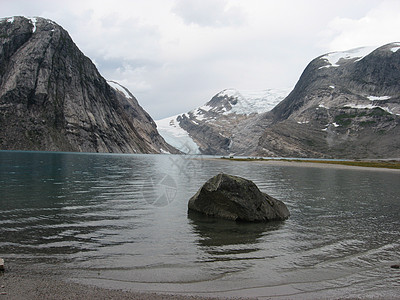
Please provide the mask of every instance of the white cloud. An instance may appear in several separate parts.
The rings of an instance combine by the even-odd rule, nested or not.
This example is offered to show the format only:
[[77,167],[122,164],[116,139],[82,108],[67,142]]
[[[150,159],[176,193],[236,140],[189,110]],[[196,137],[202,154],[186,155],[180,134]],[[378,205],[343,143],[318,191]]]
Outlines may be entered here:
[[108,79],[116,80],[130,89],[144,108],[156,119],[187,111],[208,101],[213,95],[226,88],[250,89],[285,88],[293,86],[310,60],[329,51],[342,50],[372,44],[379,44],[399,40],[400,1],[358,0],[337,0],[332,4],[314,0],[283,0],[279,1],[255,0],[84,0],[55,1],[51,0],[0,0],[0,5],[4,16],[18,15],[41,16],[52,19],[68,30],[78,47],[96,63],[101,74]]
[[204,0],[200,1],[196,0],[178,0],[174,6],[172,11],[182,18],[186,24],[196,24],[202,26],[207,26],[216,27],[241,25],[245,20],[245,16],[239,6],[231,5],[227,0]]
[[378,46],[388,43],[400,41],[400,31],[395,29],[400,27],[400,1],[383,1],[378,6],[374,7],[363,16],[359,18],[351,18],[335,17],[330,23],[328,29],[329,34],[325,40],[329,49],[333,51],[345,50],[367,45]]

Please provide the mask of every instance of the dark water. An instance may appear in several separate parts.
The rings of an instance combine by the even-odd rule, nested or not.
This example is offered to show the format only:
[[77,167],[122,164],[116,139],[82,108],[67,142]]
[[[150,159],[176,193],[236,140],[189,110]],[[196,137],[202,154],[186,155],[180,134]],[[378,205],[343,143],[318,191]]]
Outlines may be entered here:
[[[182,292],[223,296],[241,296],[313,298],[368,297],[397,298],[400,294],[400,271],[390,268],[391,264],[400,263],[400,172],[391,171],[350,170],[310,167],[272,166],[261,163],[231,162],[199,158],[162,155],[109,155],[50,153],[0,152],[0,257],[19,265],[34,264],[40,268],[64,270],[65,275],[77,281],[104,286],[145,291]],[[187,201],[207,179],[221,171],[251,179],[265,192],[285,202],[291,211],[291,219],[281,223],[247,224],[216,220],[187,214]]]

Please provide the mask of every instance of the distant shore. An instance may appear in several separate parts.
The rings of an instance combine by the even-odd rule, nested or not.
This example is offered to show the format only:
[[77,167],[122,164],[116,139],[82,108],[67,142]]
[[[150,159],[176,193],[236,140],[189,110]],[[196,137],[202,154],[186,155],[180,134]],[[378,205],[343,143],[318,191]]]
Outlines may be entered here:
[[400,171],[400,159],[362,160],[335,160],[301,159],[287,159],[281,158],[277,159],[261,158],[250,158],[228,157],[221,157],[220,159],[231,161],[250,162],[260,162],[265,163],[270,165],[291,166],[314,167],[324,167],[352,169],[356,168],[361,169],[381,170],[385,170]]

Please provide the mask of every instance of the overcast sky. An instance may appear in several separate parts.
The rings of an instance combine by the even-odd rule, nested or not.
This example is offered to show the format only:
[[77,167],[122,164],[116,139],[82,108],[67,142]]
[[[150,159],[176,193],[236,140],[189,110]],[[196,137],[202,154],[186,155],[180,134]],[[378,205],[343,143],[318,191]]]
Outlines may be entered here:
[[46,17],[53,20],[66,29],[83,53],[93,60],[101,73],[106,79],[118,81],[132,92],[142,106],[155,120],[188,111],[207,102],[213,95],[226,88],[235,88],[239,90],[261,90],[269,88],[292,88],[306,66],[313,58],[328,52],[400,41],[400,1],[356,0],[336,0],[332,1],[310,0],[118,0],[70,0],[66,1],[50,0],[0,0],[2,17],[17,15]]

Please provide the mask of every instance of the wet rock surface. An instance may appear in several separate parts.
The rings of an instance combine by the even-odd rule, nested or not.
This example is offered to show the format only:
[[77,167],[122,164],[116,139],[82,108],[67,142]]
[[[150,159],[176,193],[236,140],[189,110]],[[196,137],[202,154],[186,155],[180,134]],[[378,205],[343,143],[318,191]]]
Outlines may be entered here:
[[262,222],[278,220],[284,220],[288,218],[290,214],[285,204],[281,201],[261,192],[255,184],[251,181],[240,177],[224,174],[218,174],[207,181],[189,201],[188,206],[189,211],[196,211],[209,216],[238,221],[258,222]]

